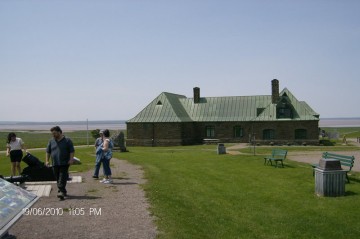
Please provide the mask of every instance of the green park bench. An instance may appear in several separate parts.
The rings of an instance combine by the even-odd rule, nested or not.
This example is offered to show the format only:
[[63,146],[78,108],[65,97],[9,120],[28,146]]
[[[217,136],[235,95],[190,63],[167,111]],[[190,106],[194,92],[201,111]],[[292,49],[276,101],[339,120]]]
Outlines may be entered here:
[[278,162],[281,162],[282,167],[284,167],[283,162],[285,159],[287,154],[287,150],[279,149],[273,149],[271,155],[271,156],[264,157],[264,165],[270,163],[272,165],[273,165],[272,163],[275,162],[275,167],[278,167]]
[[[342,168],[344,170],[346,170],[346,177],[348,182],[350,182],[349,179],[348,174],[351,170],[354,164],[355,157],[353,156],[342,155],[333,153],[325,152],[322,154],[322,158],[324,159],[328,159],[339,160]],[[318,164],[312,164],[313,170],[313,176],[314,174],[314,169],[320,165]]]

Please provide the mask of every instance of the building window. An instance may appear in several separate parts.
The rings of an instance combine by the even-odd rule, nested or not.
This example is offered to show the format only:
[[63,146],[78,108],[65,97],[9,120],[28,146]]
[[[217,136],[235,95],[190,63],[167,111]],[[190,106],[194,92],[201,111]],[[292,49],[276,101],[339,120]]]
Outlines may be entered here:
[[289,108],[279,108],[277,112],[277,118],[292,118],[292,110]]
[[206,136],[207,138],[211,138],[215,137],[215,127],[213,126],[206,126]]
[[259,116],[265,109],[266,108],[257,108],[257,116]]
[[305,129],[295,129],[295,139],[307,139],[307,130]]
[[275,130],[271,129],[265,129],[263,132],[263,139],[266,140],[270,140],[275,139]]
[[293,118],[293,108],[291,104],[284,98],[277,105],[276,114],[277,112],[277,118],[281,119],[282,118]]
[[234,129],[234,138],[239,138],[243,137],[243,128],[240,126],[235,126]]

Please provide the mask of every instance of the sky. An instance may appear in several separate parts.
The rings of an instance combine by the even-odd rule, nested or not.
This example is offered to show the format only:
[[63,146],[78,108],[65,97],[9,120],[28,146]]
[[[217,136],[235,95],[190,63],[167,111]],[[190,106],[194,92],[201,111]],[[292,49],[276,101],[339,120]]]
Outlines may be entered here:
[[360,83],[360,1],[354,0],[192,0],[0,0],[0,121],[41,121],[127,120],[132,118],[163,92],[168,92],[193,97],[193,87],[199,87],[203,97],[262,95],[271,95],[271,79],[279,79],[280,89],[288,88],[298,100],[307,102],[322,118],[339,117],[360,117],[359,97]]

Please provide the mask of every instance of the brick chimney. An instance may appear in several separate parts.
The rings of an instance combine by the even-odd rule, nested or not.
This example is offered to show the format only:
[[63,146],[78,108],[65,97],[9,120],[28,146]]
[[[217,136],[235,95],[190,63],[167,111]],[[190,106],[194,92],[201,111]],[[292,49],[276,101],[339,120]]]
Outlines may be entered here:
[[274,79],[271,81],[272,85],[272,103],[275,104],[278,102],[279,98],[279,81],[276,79]]
[[194,100],[195,105],[196,103],[200,103],[200,88],[198,87],[195,87],[193,88]]

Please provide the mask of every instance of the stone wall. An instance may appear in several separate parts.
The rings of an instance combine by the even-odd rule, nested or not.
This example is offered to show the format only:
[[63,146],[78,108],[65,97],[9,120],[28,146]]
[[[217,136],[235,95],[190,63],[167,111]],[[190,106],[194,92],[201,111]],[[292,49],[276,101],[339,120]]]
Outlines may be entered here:
[[182,125],[179,123],[128,123],[127,126],[127,143],[126,141],[127,146],[161,146],[182,145]]
[[[206,135],[206,127],[210,126],[214,127],[215,132],[214,139],[218,139],[223,143],[247,143],[255,138],[255,143],[262,144],[308,144],[315,145],[319,144],[318,121],[308,121],[282,120],[281,121],[257,122],[207,122],[195,123],[191,122],[187,123],[127,123],[127,129],[128,133],[127,146],[161,146],[182,145],[201,144],[203,139],[208,138]],[[307,132],[307,137],[304,139],[295,139],[295,129],[305,129]],[[275,139],[263,139],[263,131],[267,129],[271,129],[275,131]],[[234,126],[242,127],[243,131],[242,137],[234,138]]]

